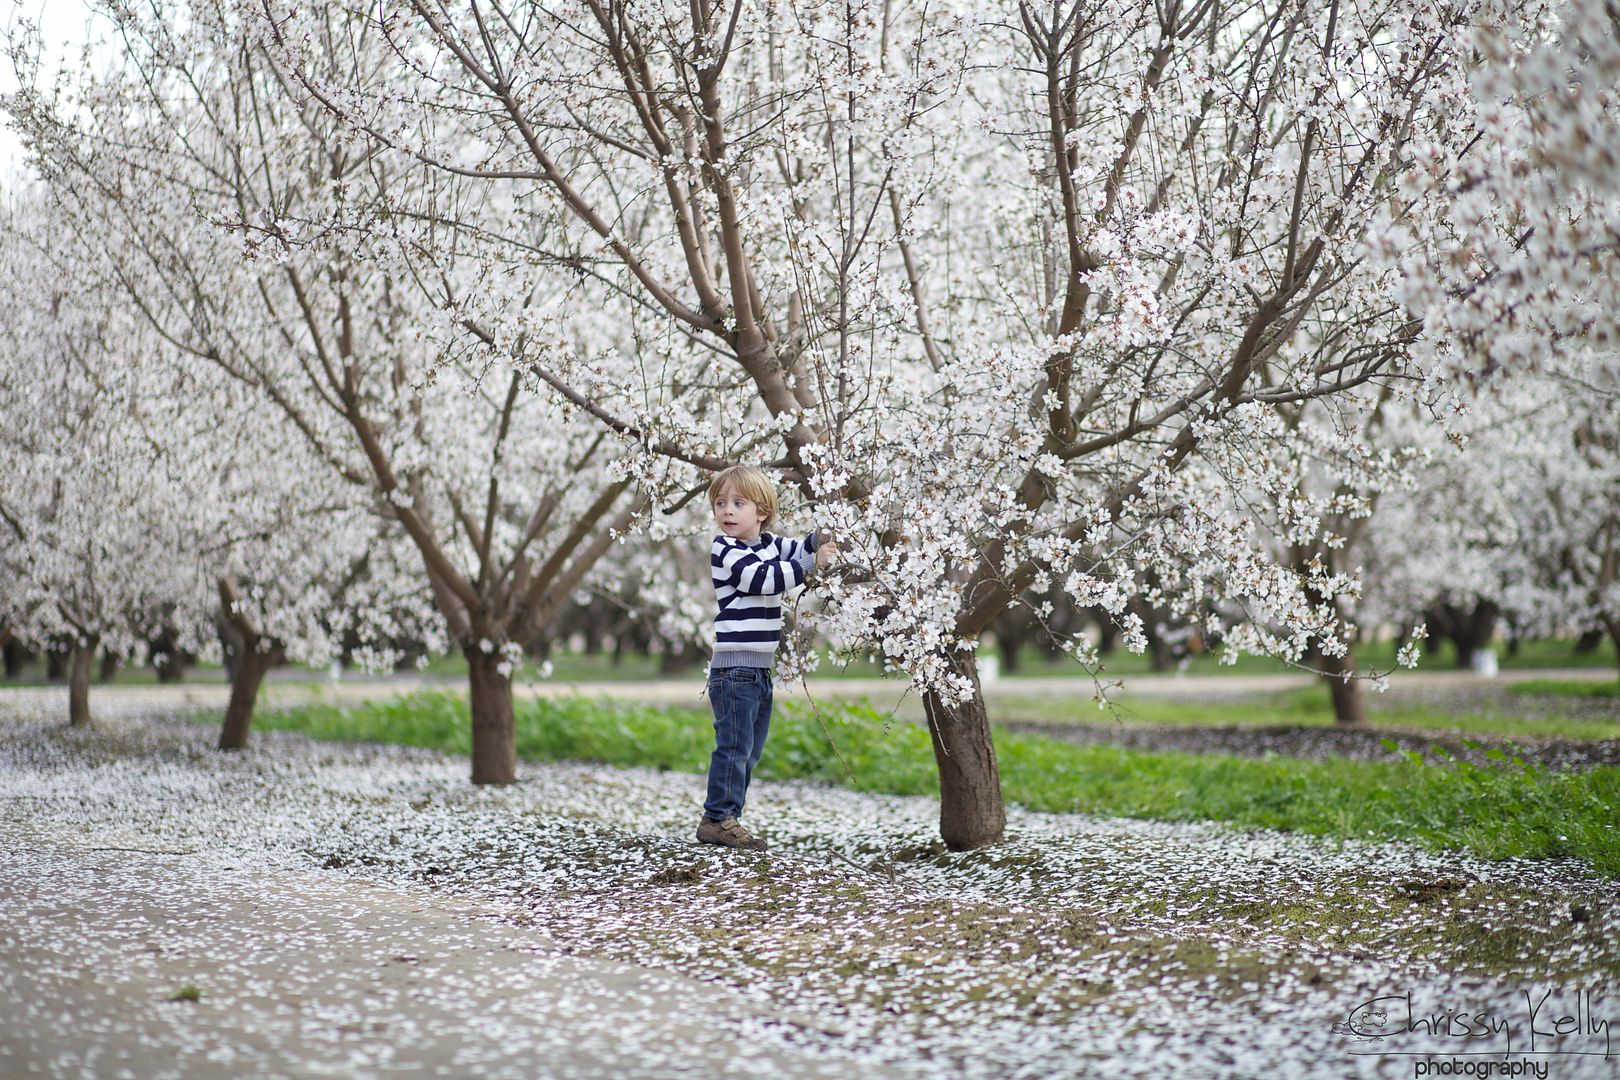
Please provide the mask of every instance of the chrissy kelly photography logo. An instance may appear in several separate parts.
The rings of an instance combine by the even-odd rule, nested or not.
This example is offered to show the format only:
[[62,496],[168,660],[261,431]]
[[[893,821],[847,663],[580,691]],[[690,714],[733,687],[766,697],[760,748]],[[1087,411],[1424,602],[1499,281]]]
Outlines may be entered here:
[[1558,1058],[1616,1058],[1609,1002],[1589,989],[1566,991],[1550,988],[1521,990],[1513,997],[1480,1004],[1442,1000],[1424,1001],[1409,991],[1375,997],[1356,1003],[1332,1027],[1333,1034],[1346,1038],[1350,1054],[1413,1057],[1415,1076],[1516,1077],[1547,1077],[1550,1065]]

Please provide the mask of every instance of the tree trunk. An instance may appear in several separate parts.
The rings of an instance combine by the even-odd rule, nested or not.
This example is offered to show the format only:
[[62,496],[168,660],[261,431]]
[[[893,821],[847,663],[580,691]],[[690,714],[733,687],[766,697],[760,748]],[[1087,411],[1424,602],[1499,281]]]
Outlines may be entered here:
[[122,658],[112,652],[104,651],[101,660],[99,676],[99,681],[104,684],[112,681],[116,676],[122,665]]
[[1155,673],[1163,673],[1170,672],[1175,666],[1174,659],[1169,646],[1153,630],[1144,630],[1147,644],[1151,670]]
[[1583,632],[1578,638],[1574,647],[1575,655],[1585,655],[1595,651],[1604,640],[1604,632],[1596,629]]
[[472,642],[463,649],[468,662],[472,734],[472,782],[476,784],[506,784],[515,781],[515,730],[511,678],[498,669],[503,658],[499,652],[485,654]]
[[1027,608],[1015,606],[1005,610],[992,622],[991,627],[996,637],[1002,673],[1010,675],[1018,672],[1020,654],[1023,648],[1031,639],[1036,622]]
[[1143,601],[1133,601],[1128,609],[1140,618],[1151,670],[1156,673],[1170,672],[1175,666],[1175,659],[1168,643],[1162,639],[1158,631],[1160,623],[1157,611],[1149,604]]
[[1487,600],[1478,600],[1468,619],[1469,648],[1468,653],[1469,665],[1471,668],[1474,654],[1491,646],[1500,612],[1498,604]]
[[58,644],[51,644],[46,651],[46,674],[47,680],[54,682],[60,681],[67,677],[71,650],[65,649]]
[[1355,671],[1354,651],[1352,647],[1343,657],[1321,657],[1323,676],[1329,687],[1336,722],[1341,725],[1363,725],[1366,719],[1365,697],[1361,680],[1353,678],[1345,679],[1344,675]]
[[157,675],[160,684],[180,683],[183,679],[186,660],[179,647],[179,632],[171,626],[165,626],[147,640],[149,652],[153,659],[152,665]]
[[216,624],[216,629],[222,652],[222,664],[229,678],[234,679],[242,646],[242,632],[226,617],[220,617]]
[[15,641],[8,641],[3,649],[4,674],[7,679],[16,679],[20,676],[27,657],[25,650]]
[[582,613],[581,624],[584,640],[583,654],[588,657],[600,656],[604,650],[604,641],[610,631],[613,613],[600,598],[594,598]]
[[981,848],[1001,839],[1005,828],[1005,814],[997,762],[985,706],[978,679],[976,658],[968,654],[950,658],[954,668],[972,679],[973,697],[956,704],[946,704],[936,694],[926,693],[923,700],[940,780],[940,830],[947,847],[959,851]]
[[94,658],[100,638],[92,636],[87,641],[75,643],[71,656],[70,671],[70,727],[88,727],[91,722],[89,702],[89,691]]
[[1097,651],[1100,656],[1107,656],[1112,652],[1116,644],[1119,633],[1119,629],[1110,615],[1101,609],[1092,609],[1096,614],[1099,636]]
[[1617,677],[1620,677],[1620,618],[1613,618],[1603,617],[1603,623],[1615,648],[1617,667]]
[[1492,600],[1476,599],[1472,610],[1464,610],[1453,605],[1440,605],[1443,610],[1441,625],[1446,628],[1443,632],[1453,641],[1457,649],[1455,666],[1459,671],[1472,668],[1474,652],[1490,646],[1500,609]]
[[268,671],[281,663],[285,653],[284,646],[278,642],[265,642],[255,636],[247,640],[237,655],[235,669],[232,675],[230,698],[222,725],[218,748],[225,751],[247,747],[253,713],[263,680]]
[[686,642],[672,641],[667,644],[665,650],[660,656],[659,673],[664,676],[675,676],[696,666],[702,658],[702,651]]

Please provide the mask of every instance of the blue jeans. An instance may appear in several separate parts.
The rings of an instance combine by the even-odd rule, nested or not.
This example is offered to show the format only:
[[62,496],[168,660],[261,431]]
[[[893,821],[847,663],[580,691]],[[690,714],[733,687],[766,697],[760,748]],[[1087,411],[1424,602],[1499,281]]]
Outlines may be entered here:
[[768,735],[771,715],[773,678],[770,669],[739,666],[710,669],[707,690],[714,714],[716,745],[710,761],[704,816],[715,821],[741,816],[752,772],[760,759]]

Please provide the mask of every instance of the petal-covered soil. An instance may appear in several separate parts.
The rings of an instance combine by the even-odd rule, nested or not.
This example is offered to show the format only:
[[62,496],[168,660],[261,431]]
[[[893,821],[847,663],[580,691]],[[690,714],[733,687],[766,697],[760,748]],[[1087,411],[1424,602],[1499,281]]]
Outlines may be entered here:
[[[246,754],[219,755],[209,729],[170,712],[144,714],[101,695],[97,731],[69,732],[43,700],[0,702],[0,1054],[0,1070],[69,1076],[137,1051],[182,1073],[471,1071],[513,1074],[710,1075],[727,1063],[755,1075],[1080,1076],[1413,1075],[1414,1053],[1538,1052],[1556,1077],[1618,1075],[1620,1057],[1602,1057],[1609,1021],[1620,1053],[1620,887],[1572,861],[1488,863],[1396,845],[1344,844],[1285,834],[1011,810],[1007,842],[976,853],[947,853],[939,843],[932,800],[866,795],[809,783],[755,784],[746,821],[773,844],[768,854],[726,852],[694,844],[701,776],[580,764],[526,764],[513,787],[472,788],[463,760],[391,747],[318,744],[292,734],[262,732]],[[1472,1039],[1453,1021],[1409,1031],[1407,1012],[1469,1014],[1482,1034]],[[1556,1033],[1553,1014],[1584,1017],[1586,1030]]]

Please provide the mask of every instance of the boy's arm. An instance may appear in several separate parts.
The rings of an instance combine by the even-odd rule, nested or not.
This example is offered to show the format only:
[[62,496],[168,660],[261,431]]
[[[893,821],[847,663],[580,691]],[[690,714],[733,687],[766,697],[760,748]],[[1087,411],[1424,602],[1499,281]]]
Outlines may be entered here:
[[774,595],[783,593],[803,583],[814,560],[814,554],[795,541],[783,540],[784,556],[780,559],[762,559],[747,547],[723,537],[716,537],[711,554],[711,571],[715,586],[728,585],[747,595]]

